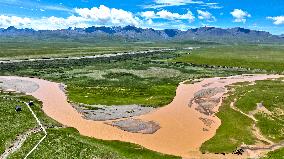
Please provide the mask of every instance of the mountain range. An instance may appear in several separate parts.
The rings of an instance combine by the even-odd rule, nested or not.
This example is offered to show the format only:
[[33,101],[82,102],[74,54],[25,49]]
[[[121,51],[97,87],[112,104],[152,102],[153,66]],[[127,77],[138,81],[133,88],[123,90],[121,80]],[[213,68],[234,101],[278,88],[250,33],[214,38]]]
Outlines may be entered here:
[[183,31],[176,29],[171,29],[157,30],[150,28],[143,29],[134,26],[116,27],[104,27],[106,26],[96,27],[94,26],[86,28],[72,28],[56,30],[36,30],[25,28],[27,29],[18,29],[12,26],[5,29],[0,27],[0,38],[11,37],[28,37],[40,39],[60,38],[69,39],[88,39],[95,42],[101,40],[116,40],[139,41],[202,41],[207,42],[230,43],[284,43],[284,35],[272,35],[271,33],[263,31],[252,30],[238,27],[225,29],[221,28],[211,27],[202,27]]

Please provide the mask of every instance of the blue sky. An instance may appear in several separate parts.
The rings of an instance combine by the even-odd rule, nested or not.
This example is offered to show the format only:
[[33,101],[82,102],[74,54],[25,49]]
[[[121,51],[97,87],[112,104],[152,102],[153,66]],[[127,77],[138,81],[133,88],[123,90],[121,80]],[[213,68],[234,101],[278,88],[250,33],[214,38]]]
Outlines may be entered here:
[[0,27],[5,28],[12,25],[21,28],[33,28],[37,30],[46,29],[61,29],[71,27],[76,27],[103,26],[118,26],[133,25],[144,28],[151,27],[157,29],[173,28],[185,30],[190,28],[194,28],[204,26],[212,26],[226,28],[239,27],[243,27],[252,29],[269,31],[274,34],[284,34],[284,4],[283,0],[130,0],[126,1],[120,0],[0,0]]

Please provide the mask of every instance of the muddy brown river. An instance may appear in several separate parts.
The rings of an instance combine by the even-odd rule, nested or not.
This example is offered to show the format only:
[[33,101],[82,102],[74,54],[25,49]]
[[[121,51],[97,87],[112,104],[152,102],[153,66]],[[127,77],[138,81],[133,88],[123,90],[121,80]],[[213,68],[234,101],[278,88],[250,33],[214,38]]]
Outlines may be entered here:
[[[3,76],[0,79],[5,80],[18,80],[34,82],[39,86],[38,89],[30,93],[25,92],[43,102],[43,111],[50,117],[64,125],[75,128],[83,135],[100,139],[109,140],[118,140],[128,142],[135,143],[152,150],[167,154],[181,156],[184,158],[220,158],[220,156],[211,154],[201,154],[199,149],[203,142],[207,141],[214,136],[216,129],[220,126],[221,122],[215,115],[206,115],[196,110],[194,105],[189,107],[190,100],[194,98],[195,93],[201,90],[211,88],[224,88],[228,85],[239,82],[252,82],[258,80],[263,80],[271,78],[278,78],[284,76],[274,75],[240,75],[223,78],[209,78],[193,84],[187,84],[181,83],[177,88],[176,95],[171,103],[163,107],[144,115],[136,117],[135,118],[145,121],[153,121],[159,124],[161,128],[153,134],[144,134],[127,132],[106,124],[102,121],[92,121],[83,118],[81,114],[77,112],[67,100],[65,93],[60,88],[58,83],[52,82],[45,80],[34,78]],[[247,158],[251,154],[247,153],[242,156],[242,157],[234,155],[227,155],[221,158]],[[211,121],[210,126],[205,126],[200,118],[205,118]],[[214,95],[216,97],[222,97],[226,91]],[[221,101],[213,111],[218,111]]]

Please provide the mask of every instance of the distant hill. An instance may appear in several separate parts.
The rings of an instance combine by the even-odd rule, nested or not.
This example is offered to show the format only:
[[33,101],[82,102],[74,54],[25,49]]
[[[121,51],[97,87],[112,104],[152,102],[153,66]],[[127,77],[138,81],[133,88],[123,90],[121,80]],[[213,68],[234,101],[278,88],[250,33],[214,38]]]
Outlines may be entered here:
[[72,29],[72,28],[56,30],[41,30],[37,31],[32,29],[18,29],[12,26],[6,29],[0,28],[0,38],[10,37],[28,37],[40,39],[44,39],[61,38],[74,40],[78,39],[82,39],[96,42],[100,40],[114,40],[137,41],[196,41],[226,43],[284,43],[284,36],[279,36],[270,34],[269,32],[246,29],[238,27],[234,28],[225,29],[212,27],[203,27],[192,29],[185,31],[174,29],[157,30],[150,28],[145,29],[139,28],[133,26],[117,27],[106,27],[104,26],[100,27],[76,28]]

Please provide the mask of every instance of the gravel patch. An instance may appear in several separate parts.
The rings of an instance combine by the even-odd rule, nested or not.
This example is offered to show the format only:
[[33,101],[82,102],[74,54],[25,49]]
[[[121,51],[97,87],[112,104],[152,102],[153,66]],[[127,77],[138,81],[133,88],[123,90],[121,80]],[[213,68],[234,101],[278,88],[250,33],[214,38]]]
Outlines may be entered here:
[[152,121],[150,121],[146,122],[139,119],[127,119],[125,120],[116,121],[109,123],[105,123],[116,127],[117,127],[122,130],[129,132],[135,133],[152,134],[156,132],[156,131],[160,129],[160,127],[156,122]]
[[211,127],[211,125],[215,122],[213,120],[206,118],[204,118],[200,117],[199,119],[203,122],[205,126],[210,127]]
[[14,79],[4,79],[0,78],[0,87],[5,90],[11,90],[24,93],[31,93],[36,91],[39,87],[39,85],[33,82],[24,80]]
[[195,102],[198,106],[195,109],[201,113],[206,115],[209,116],[215,113],[214,111],[213,111],[216,106],[218,106],[219,102],[220,102],[220,98],[207,98],[203,99],[196,99]]
[[199,91],[194,94],[194,98],[209,98],[219,93],[221,93],[225,92],[225,88],[219,87],[213,87],[215,88],[211,88],[203,89]]
[[145,107],[138,105],[129,105],[113,106],[109,106],[97,105],[93,106],[87,105],[80,105],[78,106],[74,106],[77,110],[78,111],[83,114],[85,118],[89,120],[100,121],[113,120],[117,119],[133,117],[134,116],[138,116],[149,113],[150,112],[156,109],[152,107]]
[[[225,88],[221,87],[215,87],[213,88],[209,88],[203,89],[195,93],[193,98],[189,101],[189,107],[192,107],[195,102],[196,105],[195,110],[205,115],[210,116],[214,114],[215,112],[214,108],[217,107],[220,102],[221,98],[219,97],[213,97],[216,95],[220,93],[224,93],[225,92]],[[204,85],[203,86],[204,88]]]

